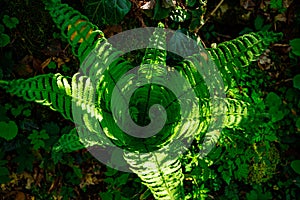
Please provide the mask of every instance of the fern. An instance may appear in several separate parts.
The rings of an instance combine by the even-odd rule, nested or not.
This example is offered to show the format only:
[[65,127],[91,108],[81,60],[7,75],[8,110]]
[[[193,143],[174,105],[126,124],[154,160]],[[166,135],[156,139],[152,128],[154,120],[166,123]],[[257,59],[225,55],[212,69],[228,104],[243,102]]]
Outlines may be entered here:
[[[181,169],[181,164],[176,153],[181,151],[182,145],[179,139],[190,140],[191,134],[196,133],[195,137],[198,142],[204,140],[203,155],[211,149],[214,142],[220,133],[217,126],[209,130],[209,123],[218,124],[222,127],[231,128],[239,126],[244,122],[250,122],[246,117],[254,113],[250,101],[231,98],[221,98],[211,99],[209,91],[218,85],[222,80],[215,76],[214,69],[203,70],[200,75],[197,69],[202,68],[201,63],[209,63],[208,55],[204,53],[200,56],[192,55],[172,68],[188,81],[192,88],[182,91],[189,93],[191,89],[195,93],[197,102],[187,99],[178,99],[169,89],[154,83],[164,83],[169,69],[166,64],[165,36],[161,29],[157,29],[151,37],[140,67],[137,76],[128,75],[121,84],[125,87],[117,88],[123,92],[133,85],[141,86],[132,96],[129,106],[131,116],[137,125],[144,126],[151,121],[148,116],[148,112],[153,104],[160,104],[165,108],[167,115],[166,124],[156,135],[148,138],[139,138],[126,134],[115,122],[113,115],[114,109],[121,110],[127,107],[124,96],[120,96],[120,104],[115,108],[111,108],[113,90],[123,75],[133,68],[131,63],[120,57],[121,53],[113,48],[104,37],[103,33],[84,16],[65,4],[61,4],[59,0],[44,1],[44,2],[58,28],[71,45],[73,52],[81,62],[81,71],[77,73],[71,78],[56,74],[40,75],[26,80],[22,79],[9,81],[0,80],[0,86],[10,93],[22,97],[28,101],[33,101],[48,106],[52,109],[61,113],[64,117],[77,123],[75,128],[68,134],[62,136],[53,148],[53,156],[60,152],[70,152],[86,147],[98,146],[105,147],[112,144],[124,149],[124,157],[130,166],[131,170],[139,176],[144,184],[150,189],[156,199],[184,199],[183,180],[184,176]],[[236,86],[236,81],[242,74],[241,67],[247,66],[254,60],[273,42],[279,39],[281,34],[265,32],[259,32],[245,35],[233,40],[219,44],[216,48],[207,49],[221,74],[224,81],[226,90]],[[193,108],[191,113],[180,113],[180,105],[184,100]],[[219,115],[225,115],[224,122],[215,121]],[[174,82],[174,88],[184,88],[179,82]],[[223,106],[226,110],[222,110],[222,106],[217,106],[212,107],[212,103],[217,103]],[[128,119],[124,119],[121,124],[129,124]],[[115,117],[122,119],[121,114]],[[104,131],[99,132],[99,126]],[[211,86],[205,83],[212,82]],[[185,116],[182,120],[180,114]],[[199,108],[194,105],[199,104]]]
[[9,81],[0,80],[0,85],[8,92],[17,96],[22,97],[27,101],[34,101],[43,105],[49,106],[52,109],[59,112],[67,119],[72,120],[71,103],[72,96],[71,93],[71,87],[69,83],[69,78],[65,77],[60,74],[46,74],[42,75],[27,79],[28,80],[21,79]]
[[124,152],[124,158],[130,165],[131,170],[135,173],[142,179],[143,183],[149,188],[156,199],[184,199],[183,180],[184,177],[181,168],[181,164],[177,157],[170,155],[170,149],[166,148],[162,148],[157,152],[154,153],[152,152],[144,154],[136,154],[129,152]]
[[73,9],[65,4],[61,4],[59,0],[54,0],[49,2],[45,1],[46,7],[52,17],[54,22],[61,31],[62,36],[67,39],[72,48],[73,54],[77,56],[82,62],[86,56],[95,48],[95,46],[104,40],[104,36],[103,32],[99,30],[96,26],[89,22],[88,18],[84,16],[79,12]]
[[216,48],[208,48],[206,49],[210,54],[216,65],[222,74],[224,81],[226,85],[226,90],[232,86],[236,85],[236,80],[238,80],[242,74],[240,71],[242,67],[249,66],[251,62],[256,60],[270,45],[272,43],[279,40],[282,36],[282,33],[277,33],[261,31],[259,32],[246,34],[235,39],[218,44]]

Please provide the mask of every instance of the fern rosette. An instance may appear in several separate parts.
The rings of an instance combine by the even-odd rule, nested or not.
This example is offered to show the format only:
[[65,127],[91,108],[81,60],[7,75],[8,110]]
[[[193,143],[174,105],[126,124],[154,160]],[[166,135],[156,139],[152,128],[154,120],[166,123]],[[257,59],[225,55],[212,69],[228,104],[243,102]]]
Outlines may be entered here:
[[[229,128],[239,126],[249,113],[252,101],[248,99],[230,98],[228,94],[232,88],[237,86],[242,75],[242,67],[248,66],[255,59],[273,42],[280,38],[280,34],[264,32],[247,34],[231,41],[220,44],[215,48],[207,49],[208,53],[192,39],[176,32],[164,29],[161,23],[158,28],[146,28],[127,31],[105,40],[103,33],[84,16],[65,4],[61,4],[59,0],[44,1],[47,9],[63,35],[68,41],[72,48],[74,55],[78,56],[81,63],[80,70],[70,78],[59,74],[52,74],[40,75],[24,80],[0,81],[0,86],[10,93],[22,97],[26,100],[43,104],[59,112],[67,119],[74,121],[76,127],[69,134],[63,135],[53,149],[54,154],[60,151],[69,152],[86,147],[97,158],[102,162],[117,169],[125,171],[132,171],[137,174],[151,191],[156,199],[184,199],[183,181],[184,177],[178,157],[189,147],[195,138],[202,147],[198,157],[204,157],[212,149],[224,127]],[[139,49],[146,49],[140,66],[135,67],[128,61],[121,56]],[[175,55],[180,57],[180,61],[172,65],[167,64],[167,55]],[[127,163],[114,159],[114,155],[121,155]],[[186,48],[180,48],[179,44],[184,44]]]

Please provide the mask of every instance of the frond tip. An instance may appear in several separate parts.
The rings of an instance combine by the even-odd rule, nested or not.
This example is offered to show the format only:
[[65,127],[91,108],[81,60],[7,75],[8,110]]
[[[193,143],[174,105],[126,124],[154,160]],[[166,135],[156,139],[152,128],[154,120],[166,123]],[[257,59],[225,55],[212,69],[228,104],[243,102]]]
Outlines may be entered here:
[[63,117],[67,119],[72,120],[72,115],[71,111],[72,105],[72,100],[71,87],[69,83],[70,79],[58,73],[56,74],[46,74],[37,76],[27,79],[20,79],[8,81],[0,80],[0,87],[4,88],[8,92],[12,94],[22,98],[27,101],[34,101],[43,105],[45,105],[56,111],[60,112],[63,116]]

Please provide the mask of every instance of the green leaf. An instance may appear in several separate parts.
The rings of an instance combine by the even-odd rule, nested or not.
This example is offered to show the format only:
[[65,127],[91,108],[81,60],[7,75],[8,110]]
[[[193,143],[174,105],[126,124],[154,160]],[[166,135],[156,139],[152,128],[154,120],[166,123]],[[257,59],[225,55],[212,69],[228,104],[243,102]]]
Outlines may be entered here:
[[10,43],[10,38],[7,34],[1,33],[0,34],[0,47],[4,47]]
[[16,137],[16,136],[18,132],[18,128],[15,122],[13,121],[9,121],[8,123],[4,122],[0,122],[0,131],[1,129],[0,137],[2,137],[6,139],[7,140],[11,140]]
[[0,25],[0,33],[3,33],[5,29],[3,25],[1,23]]
[[296,75],[293,79],[293,86],[298,89],[300,89],[300,74]]
[[292,40],[291,39],[289,43],[292,48],[292,53],[296,54],[294,55],[300,56],[300,38],[296,38]]
[[46,130],[42,130],[39,132],[35,130],[33,130],[33,133],[28,136],[28,140],[29,139],[31,140],[31,144],[35,145],[32,147],[36,150],[37,150],[41,147],[45,148],[45,142],[43,140],[49,139],[49,135],[46,132]]
[[27,150],[19,150],[18,152],[18,156],[13,159],[12,161],[18,165],[17,169],[17,173],[21,173],[25,171],[26,170],[32,172],[33,167],[33,163],[35,159],[34,155],[30,152]]
[[279,12],[283,13],[286,9],[287,8],[283,7],[283,3],[282,0],[271,0],[270,3],[270,8],[276,9],[280,11]]
[[0,105],[0,121],[9,121],[9,118],[8,118],[6,113],[7,109],[6,107]]
[[291,166],[294,171],[298,174],[300,174],[300,160],[295,160],[291,162]]
[[112,168],[108,167],[107,166],[107,171],[103,173],[107,176],[111,176],[115,175],[118,171]]
[[99,24],[117,24],[121,21],[122,21],[125,15],[130,11],[131,7],[131,2],[128,0],[88,0],[84,1],[84,10],[86,14],[94,23]]
[[32,147],[36,150],[37,150],[41,147],[43,147],[44,149],[45,145],[44,141],[40,140],[35,140],[35,141],[31,143],[35,146]]
[[56,69],[57,66],[55,62],[53,61],[52,61],[48,64],[48,68],[51,69]]
[[257,30],[261,30],[263,26],[264,22],[264,20],[263,16],[259,15],[258,15],[255,20],[254,23],[255,29]]
[[19,20],[15,17],[9,17],[8,15],[4,15],[2,20],[3,22],[9,29],[16,28],[16,25],[19,24]]
[[300,117],[298,117],[296,121],[296,126],[299,130],[300,128]]
[[280,97],[275,93],[273,92],[271,92],[267,95],[266,100],[266,104],[270,107],[279,107],[282,103],[282,101]]
[[74,173],[76,174],[78,178],[82,178],[83,175],[81,169],[77,166],[73,166]]
[[120,177],[116,178],[116,181],[119,187],[120,186],[125,185],[127,182],[130,174],[128,173],[124,174],[123,173]]
[[227,184],[229,185],[230,183],[231,177],[227,171],[223,171],[222,173],[222,177]]
[[261,31],[268,31],[272,26],[272,24],[268,24],[264,25],[261,29]]
[[153,19],[158,20],[160,20],[167,17],[170,14],[168,13],[172,10],[170,8],[166,8],[162,7],[162,5],[161,0],[156,0],[156,3],[154,9]]
[[9,175],[9,172],[7,168],[5,167],[0,167],[0,176],[4,176]]
[[193,31],[194,30],[195,30],[199,27],[204,23],[203,17],[202,17],[204,14],[204,10],[200,9],[196,9],[198,10],[193,10],[191,11],[192,15],[192,19],[190,24],[189,29]]
[[102,200],[103,199],[113,199],[113,195],[110,191],[108,192],[103,192],[99,193],[99,194]]
[[4,184],[10,181],[10,180],[9,176],[0,176],[0,184]]
[[196,3],[198,1],[194,0],[186,0],[186,5],[190,7],[193,7]]

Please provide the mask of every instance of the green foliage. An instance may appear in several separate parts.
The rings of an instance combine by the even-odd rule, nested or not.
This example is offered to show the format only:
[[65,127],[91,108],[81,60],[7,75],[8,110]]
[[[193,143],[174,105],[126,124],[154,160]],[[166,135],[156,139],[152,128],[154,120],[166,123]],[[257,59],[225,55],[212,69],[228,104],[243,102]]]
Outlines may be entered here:
[[204,16],[206,12],[207,1],[206,0],[202,0],[200,1],[186,1],[184,6],[178,6],[170,12],[169,16],[173,23],[172,26],[175,26],[177,30],[179,27],[184,27],[188,29],[192,32],[198,32],[199,28],[203,26],[204,24]]
[[[216,191],[225,185],[227,192],[234,179],[252,183],[259,183],[267,181],[272,178],[279,161],[279,155],[277,149],[273,144],[278,139],[270,123],[261,124],[254,111],[264,110],[264,104],[257,93],[253,92],[248,96],[248,89],[259,89],[258,82],[245,81],[246,78],[253,79],[258,73],[248,75],[244,70],[245,66],[249,66],[273,42],[277,41],[281,37],[281,33],[265,32],[250,33],[230,41],[219,44],[216,48],[207,49],[221,73],[226,85],[227,99],[220,99],[226,106],[226,114],[222,136],[217,148],[204,159],[196,153],[202,148],[202,134],[205,130],[210,116],[207,91],[203,88],[203,80],[195,71],[195,64],[190,61],[183,61],[172,67],[184,76],[191,84],[203,106],[203,121],[193,147],[183,158],[171,157],[166,151],[175,131],[180,132],[179,128],[183,123],[177,121],[176,114],[179,107],[177,101],[169,111],[172,117],[168,123],[171,128],[167,128],[160,132],[156,138],[139,140],[127,135],[114,125],[115,121],[112,117],[110,105],[112,89],[119,78],[133,67],[129,62],[122,59],[115,59],[119,53],[111,49],[111,45],[104,39],[102,32],[85,17],[65,4],[61,4],[57,1],[45,3],[54,21],[64,37],[70,44],[74,53],[82,63],[93,48],[99,48],[99,56],[104,65],[114,60],[95,87],[93,80],[87,77],[97,74],[101,69],[94,67],[94,58],[89,58],[85,61],[87,65],[81,73],[77,73],[71,78],[58,74],[49,74],[39,75],[25,80],[21,79],[8,81],[0,80],[0,86],[10,93],[22,97],[28,101],[33,101],[45,105],[62,114],[64,118],[73,121],[73,116],[71,110],[73,100],[74,106],[85,113],[82,119],[82,124],[76,124],[76,129],[64,132],[53,147],[52,158],[55,164],[59,161],[69,163],[63,159],[63,153],[79,150],[84,147],[105,144],[104,137],[96,131],[95,125],[99,120],[105,131],[106,136],[118,146],[128,150],[124,156],[130,167],[150,190],[156,199],[182,199],[186,198],[199,199],[204,199],[210,191],[205,184],[213,178],[215,184],[211,187]],[[165,70],[147,69],[147,64],[166,66],[167,52],[160,50],[165,44],[165,38],[155,33],[150,39],[150,43],[156,44],[158,48],[147,48],[139,70],[140,78],[159,79]],[[161,95],[168,94],[168,90],[151,85],[142,87],[138,91],[146,98],[138,100],[139,94],[133,94],[131,105],[133,119],[139,124],[145,125],[149,119],[145,116],[141,119],[139,115],[146,116],[148,107],[156,103],[161,103]],[[118,190],[128,182],[129,174],[122,174],[116,178],[116,171],[108,171],[104,182],[111,186],[107,191],[99,194],[102,199],[125,199]],[[187,20],[192,19],[190,29],[195,30],[200,27],[206,1],[186,1],[187,6],[199,8],[197,9],[179,12],[180,17],[173,16],[174,21],[181,23]],[[41,148],[48,150],[46,143],[51,139],[44,128],[40,131],[33,130],[28,138],[36,151]],[[269,93],[266,100],[266,105],[273,122],[281,121],[282,116],[277,116],[275,112],[282,104],[281,98],[274,93]],[[69,166],[74,170],[66,174],[67,180],[78,185],[83,175],[80,169],[70,161]],[[270,198],[270,193],[259,187],[255,188],[246,194],[248,199]],[[191,176],[195,187],[189,188],[193,193],[185,196],[184,186],[184,170]],[[161,11],[165,1],[157,1],[154,10],[154,18],[161,18],[167,14]],[[61,195],[76,198],[71,187],[64,186],[61,191]],[[19,116],[24,107],[20,106],[10,110],[14,116]],[[93,9],[103,6],[106,1],[99,1],[93,4],[89,1],[89,6],[93,5]],[[80,140],[78,134],[85,134],[89,132],[95,133],[87,136],[85,141]],[[239,85],[246,86],[245,90],[238,90]],[[168,95],[166,99],[171,101],[174,96]],[[157,152],[150,152],[156,148],[163,148]],[[132,84],[134,80],[129,79],[127,85]],[[146,111],[138,112],[144,108],[147,103]],[[259,21],[257,27],[262,28]],[[52,134],[59,132],[57,128]],[[238,145],[235,141],[243,141]],[[139,152],[138,157],[133,151]],[[191,55],[191,60],[197,59]],[[212,135],[220,134],[214,131]],[[96,98],[96,105],[92,102]],[[190,13],[191,19],[186,16]],[[102,10],[107,11],[105,6]],[[113,7],[115,13],[117,8]],[[20,158],[15,159],[20,162]],[[216,169],[212,167],[213,163]]]
[[0,39],[1,43],[0,41],[0,47],[3,47],[9,44],[10,42],[10,37],[6,34],[0,32]]
[[18,132],[18,127],[14,121],[7,121],[9,122],[0,121],[0,130],[2,130],[0,134],[0,138],[1,137],[7,140],[11,140],[15,138]]
[[19,20],[15,17],[9,17],[8,15],[4,15],[2,20],[3,22],[6,26],[7,27],[10,29],[17,28],[15,27],[19,24]]
[[124,187],[129,180],[129,178],[130,174],[126,173],[117,173],[117,171],[110,168],[106,168],[109,170],[104,174],[107,176],[104,180],[105,183],[109,185],[108,186],[107,191],[103,192],[100,192],[99,195],[101,198],[102,199],[120,199],[129,200],[130,198],[124,197],[120,190],[120,188]]
[[271,0],[270,3],[270,8],[276,9],[277,10],[282,13],[286,11],[286,9],[283,5],[283,0]]
[[180,23],[178,22],[183,22],[189,19],[190,17],[190,13],[189,13],[185,10],[180,7],[177,7],[177,8],[171,11],[170,14],[170,19],[175,22]]
[[210,54],[215,63],[221,72],[225,77],[223,77],[226,89],[235,85],[236,85],[235,80],[240,80],[242,73],[239,73],[242,67],[249,66],[251,62],[255,61],[266,49],[271,43],[276,41],[282,37],[281,33],[266,32],[262,32],[252,33],[241,36],[231,41],[227,41],[220,44],[218,44],[216,48],[208,48],[207,50]]
[[53,61],[52,61],[46,66],[50,69],[56,69],[57,67],[55,62]]
[[160,20],[167,17],[168,16],[171,9],[168,5],[167,8],[163,3],[166,1],[164,0],[157,0],[155,3],[153,15],[153,19],[158,20]]
[[256,154],[251,165],[249,169],[249,176],[248,178],[249,182],[259,184],[267,181],[271,179],[276,172],[276,168],[280,160],[279,153],[275,146],[273,145],[269,148],[262,146],[263,145],[258,146],[254,145],[254,150]]
[[0,184],[2,184],[8,182],[10,180],[9,177],[10,173],[6,166],[4,166],[8,163],[7,162],[6,160],[2,160],[5,154],[4,153],[1,148],[0,151],[1,149],[0,154]]
[[292,40],[291,39],[289,43],[292,48],[292,51],[291,52],[297,56],[300,56],[300,38],[296,38]]
[[272,199],[272,195],[271,192],[267,191],[268,192],[264,192],[262,187],[258,185],[257,184],[254,188],[256,189],[251,190],[249,194],[248,192],[246,195],[246,199],[249,200],[259,200],[261,199],[270,200]]
[[300,89],[300,74],[296,75],[293,79],[293,86],[298,89]]
[[51,75],[53,74],[47,74],[43,75],[30,78],[27,80],[22,79],[10,81],[11,82],[4,81],[0,81],[0,85],[5,88],[11,93],[20,96],[24,97],[25,100],[29,101],[33,101],[50,107],[50,108],[59,112],[67,119],[72,119],[71,114],[71,88],[68,82],[68,78],[64,77],[59,74]]
[[270,115],[272,116],[272,120],[275,122],[283,119],[286,114],[287,114],[286,110],[282,108],[282,101],[280,97],[275,93],[273,92],[271,92],[267,95],[266,100],[266,105],[268,106]]
[[19,148],[17,149],[18,155],[12,161],[18,166],[16,171],[17,173],[21,173],[25,171],[29,171],[32,172],[33,168],[33,164],[36,159],[34,155],[33,156],[33,152],[28,150],[28,149],[25,150],[21,148]]
[[[9,17],[8,15],[4,15],[2,21],[7,28],[11,29],[16,28],[16,27],[19,22],[19,20],[17,18],[13,17]],[[5,33],[4,34],[5,30],[4,25],[0,24],[0,47],[4,47],[10,43],[10,36]]]
[[117,24],[121,21],[122,21],[125,15],[130,11],[131,7],[131,2],[128,0],[98,0],[88,0],[84,1],[84,10],[87,16],[96,24]]
[[294,160],[291,162],[291,166],[294,171],[298,174],[300,174],[300,160]]
[[32,132],[27,138],[31,140],[31,144],[33,144],[33,148],[36,150],[37,150],[42,147],[43,148],[45,148],[45,140],[49,139],[49,135],[47,134],[45,130],[41,130],[40,132],[35,130],[33,130],[33,134]]
[[272,26],[272,24],[264,24],[265,20],[263,16],[259,15],[258,15],[255,20],[254,23],[255,29],[258,31],[268,31]]

